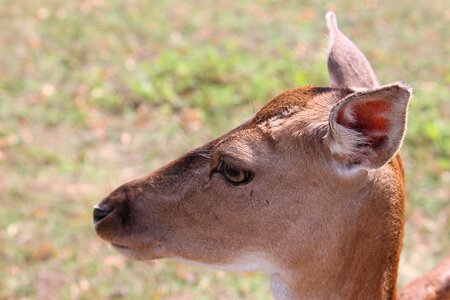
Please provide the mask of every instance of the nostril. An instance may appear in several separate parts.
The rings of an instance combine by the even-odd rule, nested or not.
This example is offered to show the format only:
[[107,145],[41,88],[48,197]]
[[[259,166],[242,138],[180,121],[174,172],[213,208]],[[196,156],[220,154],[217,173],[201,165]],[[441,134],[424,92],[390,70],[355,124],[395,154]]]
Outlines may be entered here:
[[93,215],[93,220],[94,224],[98,223],[99,222],[103,219],[114,210],[113,209],[111,206],[103,204],[99,205],[94,206]]

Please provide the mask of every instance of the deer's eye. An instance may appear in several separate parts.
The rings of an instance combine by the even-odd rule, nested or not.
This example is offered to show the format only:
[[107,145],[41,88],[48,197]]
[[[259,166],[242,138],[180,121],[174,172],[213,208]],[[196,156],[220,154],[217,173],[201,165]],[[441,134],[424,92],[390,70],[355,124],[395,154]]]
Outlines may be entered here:
[[251,179],[252,177],[252,173],[246,170],[238,168],[222,160],[219,164],[217,171],[221,173],[231,184],[236,185],[240,185],[248,183]]

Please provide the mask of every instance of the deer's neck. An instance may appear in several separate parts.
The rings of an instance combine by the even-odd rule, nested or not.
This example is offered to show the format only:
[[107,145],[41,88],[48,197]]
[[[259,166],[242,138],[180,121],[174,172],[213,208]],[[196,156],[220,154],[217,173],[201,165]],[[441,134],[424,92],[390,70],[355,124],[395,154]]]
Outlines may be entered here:
[[[328,227],[328,244],[319,246],[315,252],[309,253],[301,250],[289,264],[278,273],[271,275],[271,286],[274,297],[278,300],[291,299],[395,299],[397,272],[403,232],[405,198],[402,177],[399,182],[385,185],[381,184],[379,180],[372,181],[366,186],[365,191],[361,192],[353,199],[343,200],[346,204],[332,212],[336,215],[340,214],[340,217],[327,216],[328,223],[322,226]],[[398,168],[389,168],[393,172],[397,172]]]
[[376,266],[378,259],[368,259],[365,262],[363,257],[354,257],[353,261],[349,261],[338,263],[335,269],[323,270],[319,273],[315,272],[314,277],[306,277],[301,270],[290,270],[289,275],[283,274],[273,274],[271,277],[271,287],[275,300],[302,299],[394,299],[394,295],[395,289],[387,290],[387,285],[395,286],[394,282],[386,283],[386,274],[390,271],[388,266]]

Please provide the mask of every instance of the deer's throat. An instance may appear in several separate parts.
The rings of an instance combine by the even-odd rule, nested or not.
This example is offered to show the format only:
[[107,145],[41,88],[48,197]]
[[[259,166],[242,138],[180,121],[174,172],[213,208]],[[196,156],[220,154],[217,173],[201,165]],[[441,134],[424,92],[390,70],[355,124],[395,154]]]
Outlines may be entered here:
[[402,241],[404,220],[404,198],[397,195],[401,191],[397,190],[389,194],[386,187],[376,187],[372,185],[369,190],[379,193],[360,193],[363,197],[353,198],[347,204],[354,210],[347,214],[340,212],[339,214],[347,217],[340,219],[329,216],[327,225],[322,224],[322,230],[327,232],[327,244],[314,245],[314,251],[307,251],[308,247],[299,248],[295,255],[291,252],[288,256],[293,257],[289,264],[280,269],[284,271],[271,275],[271,287],[275,299],[395,299],[397,272]]

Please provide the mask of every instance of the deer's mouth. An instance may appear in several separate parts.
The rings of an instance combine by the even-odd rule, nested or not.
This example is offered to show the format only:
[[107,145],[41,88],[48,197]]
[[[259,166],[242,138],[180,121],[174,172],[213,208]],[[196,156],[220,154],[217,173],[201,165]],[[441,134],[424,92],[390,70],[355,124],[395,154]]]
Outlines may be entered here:
[[146,247],[139,247],[137,248],[111,242],[110,244],[114,247],[113,248],[123,255],[134,260],[145,261],[153,260],[165,257],[164,253],[164,246],[158,243],[154,245]]
[[116,250],[122,254],[126,256],[131,258],[135,258],[136,254],[136,251],[131,248],[127,246],[120,245],[115,243],[111,243],[111,244],[115,250]]
[[115,243],[111,243],[112,246],[116,249],[121,251],[124,250],[130,250],[131,248],[127,246],[120,245]]

